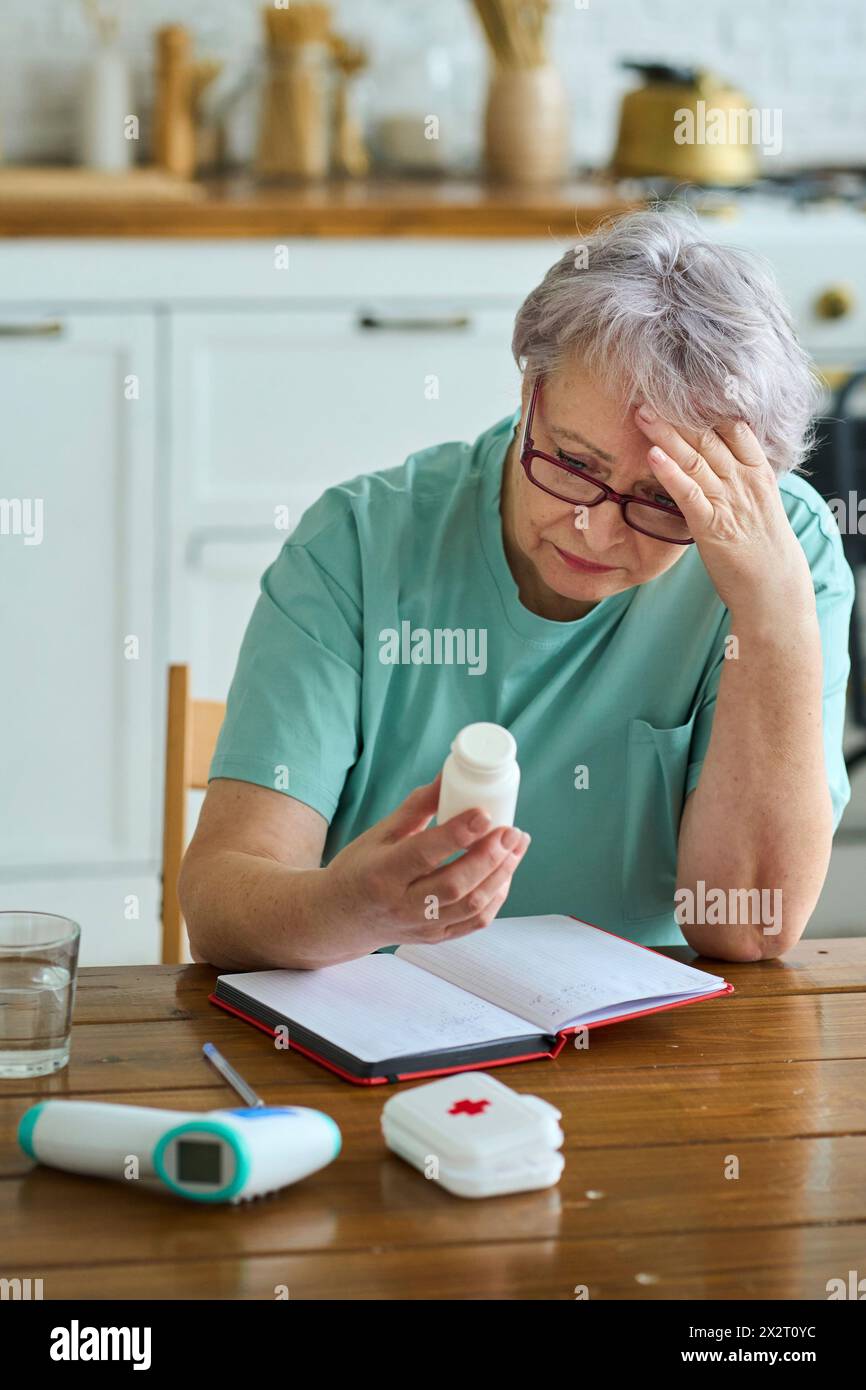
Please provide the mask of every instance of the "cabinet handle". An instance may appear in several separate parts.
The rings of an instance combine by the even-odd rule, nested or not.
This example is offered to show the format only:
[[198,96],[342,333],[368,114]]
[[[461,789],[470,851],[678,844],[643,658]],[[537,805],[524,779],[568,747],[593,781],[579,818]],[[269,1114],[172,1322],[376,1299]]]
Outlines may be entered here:
[[214,524],[194,529],[187,537],[184,558],[186,563],[191,566],[200,566],[203,551],[209,544],[252,542],[274,539],[275,551],[281,537],[287,536],[290,532],[279,532],[273,525],[261,524]]
[[433,331],[464,329],[471,325],[471,317],[462,314],[409,317],[369,314],[360,314],[358,318],[358,326],[363,329],[371,329],[397,331]]
[[848,285],[831,285],[820,294],[816,300],[814,305],[816,316],[824,320],[832,320],[845,317],[853,311],[856,303],[855,295]]
[[59,321],[51,320],[37,323],[16,322],[0,323],[0,338],[25,337],[37,337],[58,336],[63,332],[63,324]]

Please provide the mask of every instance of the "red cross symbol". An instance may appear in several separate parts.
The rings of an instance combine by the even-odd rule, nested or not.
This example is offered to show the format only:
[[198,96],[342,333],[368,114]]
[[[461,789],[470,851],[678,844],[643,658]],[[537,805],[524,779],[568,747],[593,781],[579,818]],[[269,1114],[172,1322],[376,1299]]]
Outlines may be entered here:
[[488,1099],[474,1101],[467,1098],[454,1103],[448,1113],[453,1115],[460,1114],[475,1115],[483,1112],[484,1108],[491,1103]]

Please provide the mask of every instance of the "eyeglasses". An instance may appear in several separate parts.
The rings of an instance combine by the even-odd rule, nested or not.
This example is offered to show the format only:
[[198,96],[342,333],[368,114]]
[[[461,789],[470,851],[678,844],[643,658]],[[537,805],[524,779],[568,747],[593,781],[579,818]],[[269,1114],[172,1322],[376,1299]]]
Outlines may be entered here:
[[523,432],[520,450],[520,463],[530,481],[548,494],[576,506],[591,507],[606,501],[613,501],[620,505],[625,522],[633,529],[654,539],[673,544],[689,545],[694,543],[686,519],[673,503],[657,502],[627,494],[620,494],[581,469],[577,464],[546,454],[535,447],[531,431],[542,379],[539,375],[534,384]]

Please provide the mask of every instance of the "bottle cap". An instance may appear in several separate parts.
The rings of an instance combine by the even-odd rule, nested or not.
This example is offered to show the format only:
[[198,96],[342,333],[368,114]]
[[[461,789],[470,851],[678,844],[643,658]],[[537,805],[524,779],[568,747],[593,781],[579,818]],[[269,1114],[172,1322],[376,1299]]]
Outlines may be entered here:
[[502,726],[489,722],[477,722],[464,727],[457,735],[452,745],[452,751],[469,766],[483,772],[494,772],[516,758],[517,744],[511,733]]

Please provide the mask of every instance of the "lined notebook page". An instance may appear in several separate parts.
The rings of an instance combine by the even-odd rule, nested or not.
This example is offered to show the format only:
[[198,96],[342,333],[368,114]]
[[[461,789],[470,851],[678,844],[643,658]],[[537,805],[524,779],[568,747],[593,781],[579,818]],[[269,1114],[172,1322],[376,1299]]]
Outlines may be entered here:
[[537,1031],[529,1021],[409,964],[393,954],[375,954],[312,971],[278,970],[222,975],[221,980],[366,1062],[376,1062],[413,1053],[434,1052],[453,1047],[527,1036]]
[[725,982],[715,976],[671,960],[564,915],[496,919],[486,928],[453,941],[429,946],[401,946],[396,955],[532,1021],[539,1028],[550,1033],[600,1016],[611,1017],[629,1013],[644,1001],[649,1006],[723,989]]

